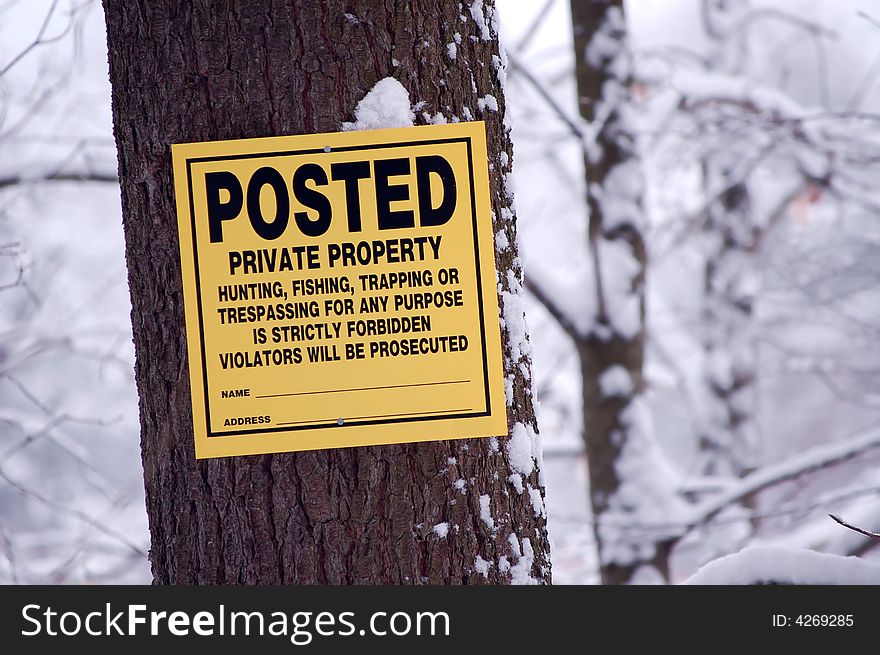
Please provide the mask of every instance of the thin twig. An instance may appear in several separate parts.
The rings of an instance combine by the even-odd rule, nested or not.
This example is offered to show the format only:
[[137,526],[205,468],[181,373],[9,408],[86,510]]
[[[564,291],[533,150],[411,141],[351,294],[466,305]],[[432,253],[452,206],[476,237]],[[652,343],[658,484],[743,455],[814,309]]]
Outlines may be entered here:
[[69,505],[59,502],[32,489],[25,486],[13,478],[0,465],[0,478],[22,495],[78,519],[107,536],[118,541],[132,551],[146,558],[148,554],[137,544],[126,535],[105,525],[99,520],[87,513]]
[[843,520],[837,516],[833,514],[828,514],[829,517],[839,524],[860,534],[876,539],[880,539],[880,533],[877,533],[866,530],[853,525]]
[[0,189],[19,185],[46,182],[85,182],[108,183],[119,183],[118,176],[101,173],[83,172],[85,173],[53,173],[39,177],[31,177],[15,176],[0,178]]
[[581,116],[574,118],[554,99],[550,93],[524,63],[520,58],[508,53],[510,72],[521,74],[559,118],[568,128],[572,134],[579,140],[586,150],[586,144],[593,140]]
[[876,27],[880,29],[880,21],[879,21],[870,15],[863,11],[858,11],[857,14],[859,17],[867,21]]
[[527,29],[514,50],[519,54],[524,52],[545,20],[556,0],[546,0],[543,6],[535,16],[531,24]]
[[45,16],[35,39],[0,69],[0,78],[4,75],[14,66],[32,51],[39,46],[57,41],[66,34],[70,27],[70,23],[61,34],[48,39],[44,38],[50,22],[57,8],[58,0],[53,0]]
[[730,32],[735,33],[742,32],[752,24],[764,20],[773,20],[781,22],[786,22],[811,34],[832,40],[836,40],[839,36],[836,31],[797,15],[775,8],[768,8],[755,9],[748,13]]
[[525,287],[532,295],[548,312],[569,337],[576,343],[582,340],[583,336],[571,318],[550,298],[539,284],[533,278],[525,277]]

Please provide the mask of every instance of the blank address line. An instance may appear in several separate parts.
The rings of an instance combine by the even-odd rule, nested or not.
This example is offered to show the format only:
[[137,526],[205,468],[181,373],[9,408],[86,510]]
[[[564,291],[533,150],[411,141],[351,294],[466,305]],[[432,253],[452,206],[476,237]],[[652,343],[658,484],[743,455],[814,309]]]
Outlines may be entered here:
[[434,386],[469,383],[472,380],[453,380],[449,381],[418,383],[354,388],[317,391],[259,395],[254,397],[262,399],[282,397],[303,396],[325,394],[355,392],[362,391],[392,389],[417,387]]
[[395,414],[388,414],[368,416],[358,416],[345,419],[333,419],[280,422],[276,424],[280,426],[285,425],[294,425],[310,423],[318,425],[326,423],[335,423],[338,425],[344,425],[346,421],[353,421],[369,419],[391,418],[404,417],[413,417],[431,414],[434,415],[441,415],[474,411],[470,408],[460,408],[449,410],[435,410],[420,412],[410,412]]

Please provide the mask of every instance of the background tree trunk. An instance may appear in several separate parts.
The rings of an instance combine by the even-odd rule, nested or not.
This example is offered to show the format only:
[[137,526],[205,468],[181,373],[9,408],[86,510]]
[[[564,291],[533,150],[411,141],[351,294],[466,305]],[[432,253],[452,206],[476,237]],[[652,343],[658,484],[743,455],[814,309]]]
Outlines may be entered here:
[[[761,229],[755,224],[748,185],[736,182],[723,192],[720,199],[709,207],[706,228],[707,251],[704,272],[703,343],[705,362],[703,375],[706,392],[706,414],[699,437],[699,445],[702,461],[701,472],[708,476],[740,478],[754,470],[757,441],[756,399],[757,367],[754,314],[760,271],[757,259]],[[725,177],[735,175],[733,166],[725,169],[717,157],[706,162],[707,178],[725,186]]]
[[[705,363],[703,374],[706,410],[699,437],[702,473],[709,476],[742,477],[754,469],[758,443],[757,406],[757,354],[754,314],[760,280],[759,246],[763,233],[752,204],[748,178],[742,180],[742,162],[748,160],[748,152],[733,145],[722,146],[709,141],[716,149],[708,153],[703,162],[704,186],[707,190],[722,189],[718,199],[709,205],[705,227],[705,249],[703,327],[702,341]],[[748,15],[751,0],[701,0],[702,22],[709,46],[706,62],[711,72],[729,75],[742,74],[748,58],[745,33],[732,29]]]
[[655,502],[654,476],[650,466],[644,466],[653,455],[643,402],[645,343],[645,274],[648,258],[643,237],[644,219],[642,210],[644,178],[632,123],[632,66],[622,0],[571,0],[578,99],[581,116],[593,126],[595,144],[588,150],[585,159],[590,248],[596,287],[585,292],[595,294],[595,316],[589,332],[576,340],[583,380],[583,433],[589,468],[591,500],[602,583],[617,584],[631,582],[641,567],[650,566],[664,578],[668,577],[668,559],[671,543],[655,542],[645,535],[628,535],[628,525],[644,524],[643,505]]
[[[450,0],[302,0],[294,2],[255,0],[222,3],[211,0],[104,0],[131,296],[153,576],[157,583],[491,583],[551,581],[539,462],[512,465],[505,444],[491,438],[195,461],[170,150],[171,143],[338,131],[343,120],[352,120],[356,102],[380,79],[393,75],[408,89],[421,120],[473,116],[487,121],[495,231],[505,233],[495,259],[500,275],[510,427],[531,438],[534,458],[540,459],[529,380],[528,342],[509,339],[510,321],[523,318],[512,197],[506,184],[512,148],[504,121],[503,74],[492,1],[471,6]],[[449,535],[440,538],[432,526],[448,521]],[[497,111],[484,99],[488,93],[497,98]],[[457,43],[454,60],[446,47]]]

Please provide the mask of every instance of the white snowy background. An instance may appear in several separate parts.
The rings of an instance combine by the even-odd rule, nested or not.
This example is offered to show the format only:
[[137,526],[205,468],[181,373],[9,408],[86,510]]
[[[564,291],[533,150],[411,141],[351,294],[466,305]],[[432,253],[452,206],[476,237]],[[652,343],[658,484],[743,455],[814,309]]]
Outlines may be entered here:
[[[118,185],[111,181],[116,171],[103,19],[99,2],[0,0],[0,583],[148,583],[148,539],[139,454],[137,409]],[[754,530],[744,530],[741,514],[726,515],[723,500],[743,490],[730,482],[706,502],[639,518],[645,532],[689,528],[673,559],[672,581],[683,581],[709,562],[691,583],[747,583],[776,575],[795,582],[880,582],[871,541],[827,519],[829,511],[867,530],[880,530],[880,414],[880,220],[880,195],[871,196],[857,170],[849,173],[857,202],[838,202],[812,190],[794,197],[762,249],[755,341],[758,355],[758,472]],[[778,108],[780,117],[849,112],[867,119],[817,128],[820,138],[834,145],[856,143],[880,160],[872,112],[880,113],[880,7],[875,0],[754,0],[753,5],[769,12],[749,29],[748,65],[726,78],[669,63],[668,53],[708,50],[697,0],[631,0],[626,8],[632,47],[646,80],[643,114],[649,231],[647,399],[658,450],[656,465],[639,476],[675,475],[685,486],[695,465],[694,428],[709,409],[694,384],[701,366],[698,339],[701,243],[682,234],[683,219],[702,203],[698,166],[701,146],[740,148],[742,134],[693,135],[692,126],[669,121],[668,88],[684,90],[690,98],[731,96]],[[498,0],[503,42],[511,55],[506,94],[513,125],[516,200],[526,276],[541,281],[575,322],[591,317],[582,147],[561,117],[577,118],[569,5],[566,0]],[[526,298],[543,441],[554,582],[597,583],[596,551],[581,437],[581,372],[569,339],[539,302]],[[789,159],[769,162],[752,177],[756,203],[773,207],[790,189]],[[804,30],[791,15],[824,27],[822,32]],[[862,560],[829,557],[856,553]]]

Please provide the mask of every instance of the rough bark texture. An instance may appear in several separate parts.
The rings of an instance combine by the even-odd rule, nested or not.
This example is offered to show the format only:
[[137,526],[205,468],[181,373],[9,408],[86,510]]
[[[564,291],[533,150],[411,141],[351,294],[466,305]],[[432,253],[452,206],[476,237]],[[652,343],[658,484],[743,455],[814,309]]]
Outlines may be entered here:
[[[602,582],[610,585],[630,582],[640,567],[650,565],[664,577],[668,576],[669,543],[660,543],[654,548],[644,535],[635,539],[647,542],[644,547],[626,534],[627,515],[636,523],[647,518],[639,515],[638,499],[622,501],[620,492],[625,482],[622,467],[624,458],[645,457],[644,439],[635,415],[645,389],[643,370],[646,337],[644,295],[647,256],[642,233],[642,183],[634,132],[624,114],[630,102],[632,78],[622,0],[571,0],[578,96],[581,116],[594,126],[595,147],[585,159],[590,248],[594,269],[596,304],[596,317],[589,333],[580,337],[577,343],[583,378],[583,434],[589,467],[590,491]],[[601,383],[606,372],[622,370],[628,375],[630,389],[610,389]],[[609,265],[608,259],[617,259],[622,251],[628,258],[627,266]],[[609,200],[615,200],[615,216],[609,216]]]
[[[510,165],[511,145],[505,123],[497,33],[490,19],[494,7],[487,1],[480,16],[453,0],[192,0],[105,0],[115,131],[118,149],[141,419],[143,462],[152,546],[150,555],[156,583],[506,583],[512,581],[551,581],[545,518],[515,481],[540,489],[538,469],[517,481],[502,440],[479,439],[195,461],[170,150],[171,143],[338,131],[343,121],[352,120],[356,103],[378,80],[391,75],[403,83],[422,113],[467,116],[487,120],[495,229],[506,232],[510,246],[495,255],[505,300],[520,291],[512,201],[502,184]],[[506,367],[511,383],[509,424],[535,425],[526,358],[510,345],[505,328]],[[478,112],[478,97],[495,95],[499,111]],[[495,527],[480,519],[480,496],[488,496]],[[446,52],[457,31],[462,37],[453,61]],[[452,526],[442,539],[432,529],[443,521]],[[467,482],[462,491],[452,485],[458,478]]]

